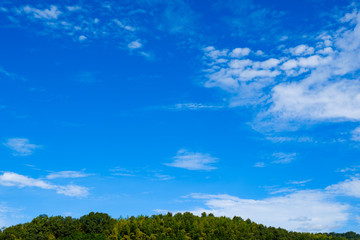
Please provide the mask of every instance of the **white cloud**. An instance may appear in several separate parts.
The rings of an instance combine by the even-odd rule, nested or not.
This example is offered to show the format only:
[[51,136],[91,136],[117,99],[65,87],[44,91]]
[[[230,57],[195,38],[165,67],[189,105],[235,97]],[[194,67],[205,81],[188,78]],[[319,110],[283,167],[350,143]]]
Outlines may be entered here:
[[35,187],[43,189],[51,190],[55,190],[57,193],[73,197],[85,197],[89,194],[88,189],[88,188],[80,186],[74,185],[67,185],[65,186],[52,184],[52,183],[44,181],[40,179],[36,179],[32,178],[12,172],[4,172],[0,177],[0,185],[11,187],[14,186],[21,188],[28,187]]
[[303,55],[310,55],[314,53],[314,48],[312,47],[310,47],[304,44],[300,44],[302,45],[299,45],[293,48],[290,48],[289,51],[292,55],[296,56]]
[[46,176],[47,179],[65,178],[78,178],[87,177],[91,175],[83,172],[75,171],[62,171],[58,172],[54,172]]
[[128,44],[128,48],[133,49],[137,49],[142,47],[142,45],[140,41],[138,40],[134,41],[133,41]]
[[249,53],[252,51],[248,48],[236,48],[232,50],[229,55],[234,58],[237,58],[249,55]]
[[[278,66],[278,65],[281,61],[277,59],[273,58],[271,58],[267,60],[262,62],[257,62],[259,68],[268,69]],[[256,62],[255,65],[254,67],[256,67]]]
[[62,13],[58,8],[58,7],[53,5],[49,7],[51,8],[41,10],[39,9],[28,6],[23,7],[21,10],[27,14],[29,14],[36,18],[41,19],[48,20],[52,20],[57,19],[60,14]]
[[[360,121],[360,79],[356,73],[360,70],[360,63],[359,59],[360,51],[360,13],[356,13],[355,17],[353,12],[343,20],[350,21],[350,25],[344,25],[340,31],[334,31],[319,36],[315,45],[311,46],[301,44],[285,51],[276,59],[270,58],[259,61],[257,57],[250,55],[243,56],[240,60],[231,54],[234,50],[223,49],[219,50],[212,46],[204,48],[204,75],[206,79],[204,86],[220,88],[229,94],[230,106],[262,106],[254,122],[254,128],[260,130],[275,128],[281,128],[296,129],[302,122],[313,123],[328,121]],[[352,138],[356,139],[356,130]]]
[[317,52],[321,54],[326,55],[333,54],[334,52],[332,48],[330,47],[326,47],[326,48],[318,50]]
[[291,59],[283,63],[281,68],[284,70],[288,70],[292,69],[297,68],[298,64],[297,60]]
[[326,190],[334,194],[342,195],[346,196],[350,196],[360,198],[360,179],[356,178],[352,178],[344,181],[327,187]]
[[69,184],[71,185],[61,186],[56,186],[56,188],[55,189],[58,194],[63,194],[67,196],[74,197],[85,197],[89,195],[89,193],[88,188],[82,186],[74,185],[73,185]]
[[177,155],[173,157],[174,162],[170,163],[165,163],[165,165],[173,167],[182,168],[190,170],[204,170],[208,171],[216,169],[216,167],[212,166],[212,164],[217,162],[218,159],[210,156],[209,154],[198,153],[194,152],[189,152],[183,149],[178,151]]
[[229,51],[228,49],[220,50],[216,50],[213,46],[209,46],[203,49],[205,53],[206,56],[212,58],[212,59],[216,59],[220,57],[224,57],[228,55],[228,51]]
[[80,36],[79,37],[79,41],[83,41],[87,39],[87,37],[83,35],[82,35]]
[[[282,84],[278,85],[273,88],[272,100],[273,104],[268,112],[274,115],[286,119],[333,120],[360,120],[360,108],[358,108],[360,101],[360,82],[357,80],[344,80],[337,82],[326,82],[321,83],[324,78],[329,73],[323,72],[313,72],[310,77],[302,82],[298,83]],[[320,83],[309,84],[308,82],[316,78]]]
[[321,191],[309,190],[304,191],[299,191],[281,196],[271,197],[260,200],[250,199],[246,199],[224,194],[215,195],[203,194],[193,194],[189,195],[190,198],[204,201],[205,208],[198,208],[192,211],[195,214],[199,215],[203,212],[212,213],[217,216],[226,216],[228,217],[239,216],[245,219],[249,218],[253,221],[269,226],[280,227],[290,230],[296,231],[325,232],[331,231],[345,224],[349,217],[349,206],[334,201],[325,193]]
[[349,121],[360,121],[360,111],[359,107],[360,101],[360,82],[358,77],[349,78],[344,76],[355,71],[360,70],[360,62],[357,60],[360,53],[360,15],[358,15],[357,26],[353,29],[349,29],[341,35],[334,39],[337,52],[328,57],[324,58],[314,55],[307,58],[300,58],[297,63],[305,67],[313,67],[315,68],[308,77],[296,82],[279,84],[273,88],[272,97],[272,106],[269,113],[284,119],[298,119],[322,121],[326,120]]
[[278,153],[273,153],[272,157],[273,156],[276,160],[272,161],[272,163],[283,164],[287,164],[291,162],[295,159],[296,155],[296,153],[290,153],[276,152]]
[[33,154],[33,151],[41,147],[40,145],[31,144],[29,140],[25,138],[9,138],[3,145],[9,148],[13,151],[13,155],[16,156],[27,156]]

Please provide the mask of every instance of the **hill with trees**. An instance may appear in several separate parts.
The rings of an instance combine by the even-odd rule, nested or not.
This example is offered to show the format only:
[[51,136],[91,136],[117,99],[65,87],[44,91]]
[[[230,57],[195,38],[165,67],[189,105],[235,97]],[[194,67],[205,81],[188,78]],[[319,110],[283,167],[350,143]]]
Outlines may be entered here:
[[74,240],[96,240],[145,239],[177,240],[190,239],[199,240],[203,239],[250,240],[288,240],[292,239],[301,240],[312,240],[318,239],[323,240],[334,239],[332,240],[360,239],[360,235],[350,232],[342,234],[334,233],[303,233],[288,231],[284,229],[271,227],[267,227],[261,224],[257,224],[248,219],[244,220],[238,216],[231,219],[226,217],[215,217],[215,215],[203,213],[200,217],[188,212],[162,215],[142,216],[115,219],[104,213],[91,213],[78,218],[55,216],[49,217],[46,215],[41,215],[35,218],[30,222],[16,225],[3,229],[0,233],[0,240],[6,239],[23,240],[49,240],[53,239]]

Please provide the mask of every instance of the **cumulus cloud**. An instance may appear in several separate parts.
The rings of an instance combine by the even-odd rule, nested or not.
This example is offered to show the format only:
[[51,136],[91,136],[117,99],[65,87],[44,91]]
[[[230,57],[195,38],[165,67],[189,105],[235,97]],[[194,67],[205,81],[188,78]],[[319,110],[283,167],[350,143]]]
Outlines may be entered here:
[[251,50],[248,48],[237,48],[233,49],[230,53],[230,56],[236,58],[245,56],[249,55],[249,54]]
[[[229,94],[230,106],[262,106],[255,120],[256,129],[289,127],[286,123],[292,124],[304,122],[313,123],[328,121],[360,121],[360,80],[357,74],[360,70],[360,63],[359,59],[360,51],[360,13],[355,12],[348,15],[341,21],[351,23],[340,27],[342,31],[335,31],[320,35],[314,45],[301,44],[297,46],[288,48],[282,52],[283,56],[259,60],[259,56],[253,55],[251,50],[244,54],[240,54],[244,48],[226,49],[217,49],[212,46],[204,48],[204,76],[206,80],[203,86],[220,88]],[[353,131],[353,140],[357,139],[357,130]],[[235,57],[234,52],[240,52]]]
[[281,196],[271,197],[260,200],[250,199],[246,199],[224,194],[215,195],[205,194],[190,194],[188,197],[195,200],[202,200],[205,206],[191,211],[195,214],[199,215],[203,212],[212,213],[217,216],[226,216],[228,217],[239,216],[245,219],[249,218],[253,221],[269,226],[280,227],[290,230],[297,231],[324,232],[329,232],[346,223],[349,218],[349,206],[335,201],[325,193],[319,190],[305,190],[303,191],[298,191]]
[[40,179],[36,179],[26,176],[22,175],[12,172],[4,172],[0,176],[0,185],[11,187],[17,187],[21,188],[28,187],[34,187],[49,190],[55,190],[58,194],[62,194],[67,196],[76,197],[86,197],[89,193],[87,188],[82,186],[74,185],[65,185],[67,186],[57,185],[53,184]]
[[173,167],[182,168],[190,170],[204,170],[208,171],[216,169],[217,168],[211,165],[215,163],[219,160],[218,159],[213,157],[208,154],[193,152],[189,152],[183,149],[178,151],[177,155],[173,157],[173,162],[171,163],[165,163],[165,165]]
[[34,150],[39,148],[42,146],[33,144],[27,139],[25,138],[9,138],[3,145],[9,148],[13,151],[13,155],[16,156],[27,156],[33,154]]
[[290,48],[289,51],[292,55],[296,56],[303,55],[309,55],[314,53],[314,48],[312,47],[310,47],[304,44],[300,44],[302,45],[299,45],[293,48]]

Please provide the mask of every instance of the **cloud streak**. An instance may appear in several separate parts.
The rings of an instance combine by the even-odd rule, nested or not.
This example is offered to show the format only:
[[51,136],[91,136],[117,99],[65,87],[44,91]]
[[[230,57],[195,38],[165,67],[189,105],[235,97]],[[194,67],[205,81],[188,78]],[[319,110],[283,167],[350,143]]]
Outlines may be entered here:
[[218,159],[213,157],[208,154],[199,153],[195,152],[189,152],[183,149],[178,151],[177,155],[173,157],[173,162],[171,163],[165,163],[165,165],[172,167],[183,168],[189,170],[202,170],[209,171],[217,169],[217,168],[212,165],[218,161]]
[[64,185],[56,185],[46,181],[40,179],[36,179],[26,176],[22,175],[12,172],[5,172],[0,175],[0,185],[10,187],[16,187],[20,188],[29,187],[33,187],[48,190],[55,190],[57,194],[61,194],[72,197],[86,197],[89,193],[88,188],[81,186],[75,185],[71,185],[73,184],[62,186]]
[[46,176],[47,179],[65,178],[81,178],[90,176],[92,174],[87,174],[83,172],[77,171],[61,171],[59,172],[54,172]]

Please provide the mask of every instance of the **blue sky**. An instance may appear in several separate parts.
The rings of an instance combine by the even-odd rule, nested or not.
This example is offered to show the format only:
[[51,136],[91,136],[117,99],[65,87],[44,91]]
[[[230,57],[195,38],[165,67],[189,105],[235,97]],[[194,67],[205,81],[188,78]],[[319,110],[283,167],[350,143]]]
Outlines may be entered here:
[[0,41],[0,112],[1,123],[0,226],[7,226],[28,221],[41,214],[79,217],[92,211],[108,212],[112,217],[190,211],[194,213],[211,212],[218,216],[240,216],[263,224],[299,231],[359,231],[360,167],[360,14],[357,1],[314,0],[294,1],[227,0],[219,1],[152,0],[124,1],[4,1],[0,3],[1,36]]

